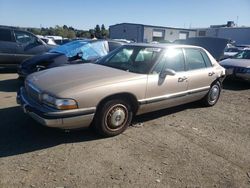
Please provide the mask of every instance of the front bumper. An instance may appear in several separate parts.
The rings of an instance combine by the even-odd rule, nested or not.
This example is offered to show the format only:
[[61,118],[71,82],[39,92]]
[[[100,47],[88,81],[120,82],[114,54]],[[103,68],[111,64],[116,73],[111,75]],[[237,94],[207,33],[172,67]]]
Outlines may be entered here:
[[93,120],[95,112],[95,108],[88,108],[72,110],[66,110],[64,111],[60,110],[56,110],[38,103],[32,100],[27,94],[23,86],[18,93],[17,96],[17,103],[21,105],[24,112],[30,116],[35,120],[41,124],[45,126],[64,129],[69,129],[84,128],[89,127],[91,123]]

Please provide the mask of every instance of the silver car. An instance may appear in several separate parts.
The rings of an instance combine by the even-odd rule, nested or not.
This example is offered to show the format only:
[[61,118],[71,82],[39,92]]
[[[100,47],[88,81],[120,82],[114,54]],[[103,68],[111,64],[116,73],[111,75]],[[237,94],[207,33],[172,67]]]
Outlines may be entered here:
[[230,58],[219,62],[221,66],[223,66],[226,70],[227,75],[229,78],[233,78],[240,79],[250,82],[250,48],[246,48],[248,49],[245,49],[234,56]]
[[131,123],[133,116],[199,100],[207,106],[211,106],[215,105],[219,98],[221,90],[221,83],[225,76],[225,71],[207,51],[200,47],[181,45],[151,44],[128,44],[112,52],[94,64],[90,64],[74,65],[66,67],[60,67],[31,74],[25,81],[25,87],[21,88],[18,94],[17,99],[26,113],[43,125],[65,129],[69,129],[94,126],[98,132],[105,136],[114,136],[123,132]]

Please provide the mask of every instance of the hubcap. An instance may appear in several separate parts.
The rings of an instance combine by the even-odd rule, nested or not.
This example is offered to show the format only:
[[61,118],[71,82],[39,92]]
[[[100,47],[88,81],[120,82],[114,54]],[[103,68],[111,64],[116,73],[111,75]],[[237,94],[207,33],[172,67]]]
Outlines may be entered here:
[[128,113],[127,109],[124,105],[120,104],[118,104],[116,105],[111,107],[107,113],[105,120],[107,127],[113,130],[118,129],[123,126],[126,122],[128,117]]
[[214,85],[210,92],[210,98],[211,102],[215,102],[217,99],[219,95],[219,88],[216,84],[215,87]]

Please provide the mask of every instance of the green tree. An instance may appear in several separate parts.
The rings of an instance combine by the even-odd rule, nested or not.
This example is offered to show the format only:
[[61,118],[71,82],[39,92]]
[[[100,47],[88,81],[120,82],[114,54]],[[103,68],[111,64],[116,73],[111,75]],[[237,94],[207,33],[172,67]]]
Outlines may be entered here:
[[103,38],[107,38],[108,36],[108,29],[107,31],[104,24],[102,24],[101,29],[101,35]]
[[95,31],[95,35],[97,38],[101,38],[101,30],[99,25],[97,24],[94,30]]

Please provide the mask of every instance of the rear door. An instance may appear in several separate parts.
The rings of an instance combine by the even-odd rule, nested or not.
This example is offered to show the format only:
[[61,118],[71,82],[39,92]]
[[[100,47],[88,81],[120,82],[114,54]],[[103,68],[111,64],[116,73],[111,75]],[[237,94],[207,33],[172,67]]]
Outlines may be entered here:
[[[157,110],[180,104],[185,103],[186,90],[188,85],[186,73],[185,68],[185,63],[183,51],[181,48],[177,48],[173,49],[169,49],[163,52],[162,56],[154,68],[152,72],[148,77],[148,82],[147,86],[146,99],[142,102],[146,103],[148,111],[152,111]],[[175,71],[176,75],[167,75],[164,77],[160,77],[161,71],[168,69]]]
[[24,31],[14,30],[14,34],[17,45],[17,58],[19,62],[23,61],[23,60],[33,56],[33,55],[40,54],[44,52],[45,52],[46,47],[45,46],[38,38],[33,35],[29,33]]
[[194,97],[194,101],[196,99],[202,98],[208,91],[212,83],[216,78],[216,76],[214,72],[213,73],[213,68],[211,62],[206,53],[204,50],[197,48],[186,48],[185,51],[186,62],[187,68],[188,88],[188,93],[190,97]]
[[16,62],[17,64],[15,56],[16,54],[16,47],[17,47],[15,42],[13,36],[12,30],[7,28],[0,28],[0,62],[1,66],[7,66],[7,67],[15,64]]

